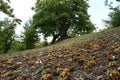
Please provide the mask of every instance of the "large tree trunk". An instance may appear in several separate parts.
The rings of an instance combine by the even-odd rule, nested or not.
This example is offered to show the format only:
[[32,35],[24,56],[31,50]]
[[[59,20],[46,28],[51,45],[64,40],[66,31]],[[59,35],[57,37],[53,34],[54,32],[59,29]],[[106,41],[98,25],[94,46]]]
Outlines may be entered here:
[[4,50],[4,51],[2,52],[7,53],[10,48],[10,43],[5,43]]
[[66,20],[62,20],[64,21],[60,24],[59,32],[59,36],[60,36],[58,40],[59,41],[69,38],[68,34],[67,36],[68,27],[70,27],[66,24]]
[[4,49],[3,53],[7,53],[10,48],[8,46]]
[[4,43],[4,48],[3,53],[7,53],[9,51],[12,41],[13,40],[8,40],[8,39],[7,37]]
[[65,22],[67,22],[67,20],[64,16],[61,20],[61,21],[58,26],[59,26],[59,33],[57,35],[53,36],[53,39],[51,43],[52,44],[56,42],[61,41],[70,37],[67,35],[68,28],[69,30],[69,25]]

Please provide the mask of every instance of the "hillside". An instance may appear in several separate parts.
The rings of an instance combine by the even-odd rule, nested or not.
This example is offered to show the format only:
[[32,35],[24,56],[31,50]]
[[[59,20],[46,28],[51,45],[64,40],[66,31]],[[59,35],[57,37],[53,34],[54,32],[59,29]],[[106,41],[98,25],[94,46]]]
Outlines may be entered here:
[[[30,50],[25,52],[21,52],[22,54],[15,56],[10,57],[6,59],[2,59],[0,62],[0,80],[120,80],[120,28],[116,28],[116,29],[107,30],[99,33],[96,33],[83,36],[70,39],[63,41],[51,46],[45,48],[39,49]],[[4,57],[1,55],[0,55],[0,56]]]

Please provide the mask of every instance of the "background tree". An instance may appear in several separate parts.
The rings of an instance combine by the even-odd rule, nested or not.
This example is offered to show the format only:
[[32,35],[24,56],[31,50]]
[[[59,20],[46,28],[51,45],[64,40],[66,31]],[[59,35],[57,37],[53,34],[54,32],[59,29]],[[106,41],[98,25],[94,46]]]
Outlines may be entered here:
[[0,52],[2,52],[2,37],[3,31],[2,33],[2,28],[1,25],[2,27],[2,22],[0,22]]
[[[107,20],[102,20],[105,22],[105,26],[109,27],[110,28],[115,27],[119,27],[120,25],[120,5],[116,5],[114,8],[112,4],[114,3],[112,2],[108,2],[110,1],[106,0],[106,2],[105,2],[108,7],[109,5],[110,10],[112,10],[112,12],[110,12],[108,16],[109,16],[109,19]],[[120,2],[120,0],[115,0],[118,2]]]
[[13,9],[11,8],[9,4],[10,4],[10,0],[0,0],[0,12],[2,12],[10,17],[12,17],[13,21],[18,23],[19,25],[22,21],[21,20],[15,17],[13,13]]
[[[6,18],[5,20],[0,20],[0,49],[4,51],[1,52],[7,53],[10,48],[11,45],[13,41],[15,36],[14,37],[15,33],[15,30],[14,30],[16,26],[16,25],[21,23],[21,20],[16,18],[13,13],[13,9],[11,8],[9,4],[10,4],[10,0],[0,0],[0,12],[2,12],[4,14],[9,15],[7,16],[12,18],[10,19]],[[4,18],[2,15],[0,18],[3,17]]]
[[8,0],[6,0],[6,3],[4,0],[0,0],[0,11],[10,16],[10,17],[14,17],[13,10],[9,5],[10,1]]
[[12,20],[14,21],[12,21],[7,18],[3,21],[1,21],[0,30],[0,44],[3,51],[3,53],[7,53],[10,48],[11,45],[14,40],[15,34],[15,28],[17,23],[15,22],[17,21]]
[[120,27],[120,8],[118,7],[115,8],[114,9],[113,7],[112,12],[109,13],[109,19],[108,20],[104,20],[105,23],[107,27],[111,28],[114,27]]
[[36,4],[34,9],[36,13],[35,14],[33,17],[33,21],[34,27],[38,28],[40,33],[42,33],[45,37],[52,36],[53,36],[53,38],[52,43],[65,39],[69,37],[68,35],[69,31],[74,31],[75,34],[78,34],[89,33],[95,29],[95,28],[91,22],[90,23],[89,16],[87,10],[89,6],[88,5],[87,1],[83,0],[37,0]]
[[35,48],[35,42],[36,44],[39,40],[38,32],[36,30],[33,26],[33,24],[32,20],[29,20],[29,21],[25,23],[24,28],[25,32],[24,30],[23,37],[23,44],[24,44],[26,49],[30,49]]
[[[108,5],[109,4],[109,5],[113,3],[114,2],[111,2],[109,3],[109,0],[105,0],[105,4]],[[120,2],[120,0],[115,0],[118,2]]]

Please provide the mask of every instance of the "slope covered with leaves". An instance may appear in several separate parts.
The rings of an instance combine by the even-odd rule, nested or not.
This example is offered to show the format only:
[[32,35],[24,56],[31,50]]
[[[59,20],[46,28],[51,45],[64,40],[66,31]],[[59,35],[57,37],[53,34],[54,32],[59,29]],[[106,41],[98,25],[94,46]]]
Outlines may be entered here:
[[[71,44],[67,45],[57,46],[57,43],[56,46],[55,46],[43,49],[38,49],[34,51],[30,51],[26,54],[22,54],[11,58],[1,60],[0,63],[0,80],[120,80],[120,34],[120,28],[116,28],[118,29],[114,29],[106,31],[100,33],[92,34],[94,35],[87,36],[81,39],[79,38],[76,39],[74,38],[69,40],[64,41],[64,43],[66,42],[70,43],[71,40]],[[63,44],[63,42],[58,43],[61,44],[59,43]],[[74,39],[76,40],[75,42]]]

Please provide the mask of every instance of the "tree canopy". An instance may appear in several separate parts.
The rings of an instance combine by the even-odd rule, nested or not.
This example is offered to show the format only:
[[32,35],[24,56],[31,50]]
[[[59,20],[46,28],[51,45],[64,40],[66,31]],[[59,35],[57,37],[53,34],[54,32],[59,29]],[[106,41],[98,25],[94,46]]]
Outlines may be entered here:
[[120,8],[118,7],[115,8],[114,9],[113,7],[112,12],[109,13],[109,19],[108,20],[104,20],[105,23],[107,27],[111,27],[109,28],[116,27],[120,27]]
[[[112,6],[113,2],[110,2],[107,0],[106,1],[105,3],[107,3],[105,4],[109,6],[112,11],[113,12],[110,12],[108,16],[109,16],[109,19],[108,20],[104,20],[106,26],[110,28],[115,27],[119,27],[120,25],[120,5],[116,5],[115,7]],[[115,0],[119,2],[120,2],[120,0]]]
[[[14,39],[15,35],[15,29],[16,25],[21,23],[21,20],[15,17],[13,13],[13,9],[11,8],[9,4],[10,4],[10,1],[8,0],[0,0],[0,12],[4,13],[5,14],[9,16],[3,20],[0,20],[0,51],[3,50],[2,52],[5,53],[7,53],[10,48],[11,45]],[[2,17],[1,15],[0,19]]]
[[9,3],[11,2],[8,0],[6,0],[6,3],[4,0],[0,0],[0,11],[1,11],[6,14],[10,16],[10,17],[14,17],[13,10],[10,6]]
[[31,19],[27,22],[26,22],[24,26],[23,26],[25,31],[23,33],[23,37],[22,35],[23,39],[23,44],[25,45],[25,49],[30,49],[35,48],[35,43],[39,41],[39,38],[38,33],[34,27],[33,26],[33,21]]
[[9,4],[10,4],[10,0],[7,0],[3,1],[5,0],[0,0],[0,12],[2,12],[10,17],[12,17],[14,19],[14,23],[16,21],[19,25],[22,21],[20,19],[16,18],[14,14],[13,13],[14,10],[13,10]]
[[93,25],[89,19],[89,16],[87,10],[89,6],[88,5],[87,1],[83,0],[37,0],[36,4],[35,5],[34,11],[36,12],[33,17],[33,21],[34,27],[36,27],[39,31],[41,33],[46,37],[51,36],[53,36],[53,38],[52,42],[54,43],[56,41],[62,40],[68,38],[69,34],[67,34],[71,31],[75,33],[76,34],[81,35],[79,34],[89,33],[95,29],[94,25]]
[[12,20],[14,21],[8,19],[7,17],[5,20],[0,22],[0,49],[4,50],[1,52],[6,53],[7,53],[10,48],[11,45],[14,39],[15,35],[15,33],[16,21]]

